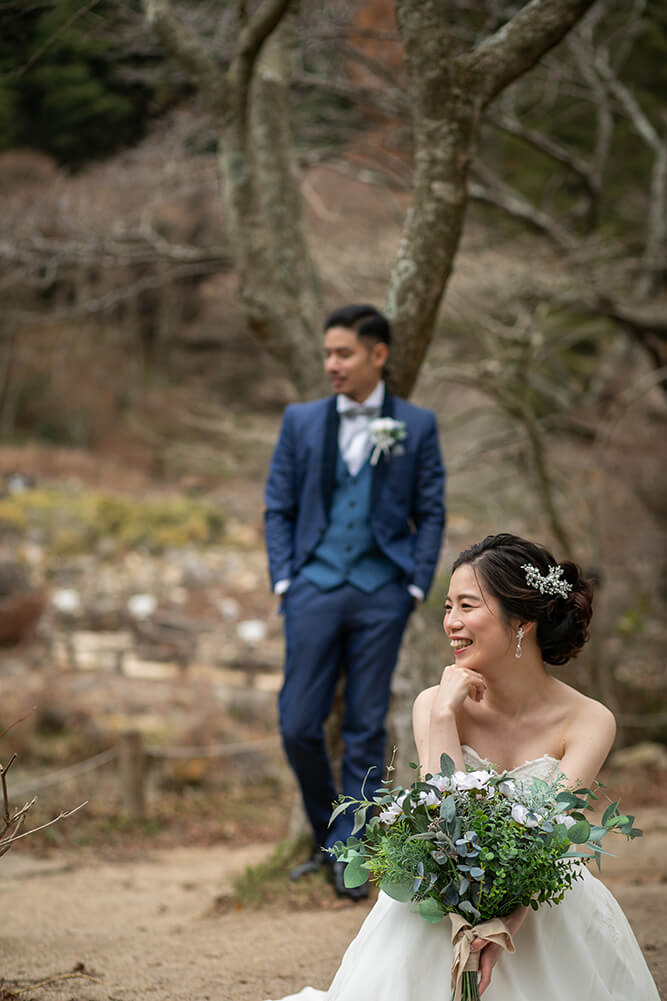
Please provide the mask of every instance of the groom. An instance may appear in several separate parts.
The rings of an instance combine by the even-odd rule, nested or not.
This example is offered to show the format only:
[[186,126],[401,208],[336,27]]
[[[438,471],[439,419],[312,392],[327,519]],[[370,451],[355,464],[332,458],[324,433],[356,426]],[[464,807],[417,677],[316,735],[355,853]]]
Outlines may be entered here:
[[[286,645],[285,677],[279,700],[280,728],[286,754],[299,782],[317,850],[312,860],[291,875],[295,878],[332,858],[320,851],[349,836],[354,818],[345,813],[328,827],[333,802],[338,796],[325,746],[323,725],[330,712],[338,675],[345,673],[345,704],[343,726],[342,793],[358,797],[367,771],[366,794],[373,795],[382,778],[385,764],[385,719],[389,704],[391,679],[410,611],[428,593],[439,555],[444,523],[444,472],[434,415],[386,391],[382,374],[389,355],[390,329],[387,319],[371,305],[350,305],[334,311],[325,322],[325,367],[336,396],[287,406],[266,485],[266,538],[273,591],[282,597]],[[335,890],[352,897],[366,896],[367,887],[349,891],[342,882],[343,863],[333,863]],[[372,424],[380,417],[390,420],[390,433],[383,438]]]

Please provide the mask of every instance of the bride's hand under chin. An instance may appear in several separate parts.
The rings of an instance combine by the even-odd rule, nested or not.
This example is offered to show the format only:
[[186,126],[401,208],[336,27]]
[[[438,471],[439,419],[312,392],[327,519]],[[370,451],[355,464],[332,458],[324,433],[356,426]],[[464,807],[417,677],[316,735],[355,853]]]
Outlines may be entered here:
[[454,664],[446,666],[443,670],[436,695],[434,706],[435,713],[452,713],[458,710],[468,697],[476,702],[481,702],[486,690],[486,683],[483,677],[476,672]]

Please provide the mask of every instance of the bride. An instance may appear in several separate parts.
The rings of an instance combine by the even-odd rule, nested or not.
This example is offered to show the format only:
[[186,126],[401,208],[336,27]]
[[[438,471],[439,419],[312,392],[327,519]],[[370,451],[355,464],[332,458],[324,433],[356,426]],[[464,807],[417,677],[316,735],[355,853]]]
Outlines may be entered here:
[[[592,608],[590,586],[572,562],[557,563],[545,548],[509,534],[492,535],[460,554],[455,562],[446,601],[443,627],[452,647],[455,663],[445,668],[438,684],[421,692],[414,703],[413,725],[421,772],[438,772],[441,752],[446,752],[460,769],[494,766],[524,780],[535,776],[547,779],[558,769],[574,786],[591,785],[607,756],[615,737],[615,721],[608,709],[548,674],[544,663],[558,667],[577,655],[587,640]],[[490,1001],[659,1001],[658,993],[635,937],[621,909],[605,886],[586,869],[558,906],[516,909],[507,919],[517,951],[511,955],[492,943],[476,938],[472,949],[480,953],[480,991]],[[451,953],[449,921],[429,925],[407,903],[400,903],[380,892],[378,900],[345,954],[328,992],[308,988],[281,1001],[429,1001],[449,999]]]

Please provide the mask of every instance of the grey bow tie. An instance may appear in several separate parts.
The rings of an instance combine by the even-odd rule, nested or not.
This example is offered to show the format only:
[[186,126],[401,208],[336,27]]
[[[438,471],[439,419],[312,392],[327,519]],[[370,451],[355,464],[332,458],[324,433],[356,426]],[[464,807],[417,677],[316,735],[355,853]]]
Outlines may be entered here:
[[376,406],[366,406],[360,405],[358,406],[353,406],[340,411],[339,414],[341,418],[356,417],[363,416],[371,418],[378,417],[380,413],[380,407]]

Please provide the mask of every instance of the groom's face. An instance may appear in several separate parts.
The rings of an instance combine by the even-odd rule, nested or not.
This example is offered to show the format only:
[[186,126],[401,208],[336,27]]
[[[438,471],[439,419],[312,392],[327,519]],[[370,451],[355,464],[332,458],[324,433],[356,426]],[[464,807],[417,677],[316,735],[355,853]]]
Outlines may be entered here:
[[359,338],[355,331],[342,327],[332,327],[325,332],[325,369],[335,392],[344,394],[357,402],[363,402],[376,387],[382,376],[383,367],[387,359],[388,349],[386,344]]

